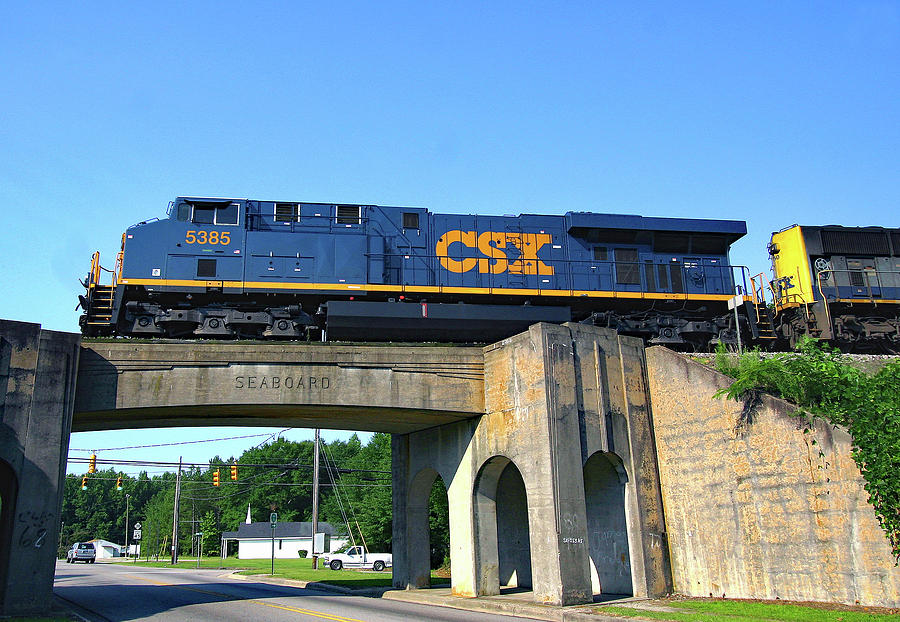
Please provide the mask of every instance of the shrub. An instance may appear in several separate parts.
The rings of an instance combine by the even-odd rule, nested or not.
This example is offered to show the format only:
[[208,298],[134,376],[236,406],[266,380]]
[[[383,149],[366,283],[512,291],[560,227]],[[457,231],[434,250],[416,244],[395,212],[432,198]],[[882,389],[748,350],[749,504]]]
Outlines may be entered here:
[[853,439],[852,455],[865,481],[865,488],[880,524],[887,536],[896,560],[900,565],[900,429],[900,361],[890,362],[873,375],[866,374],[851,366],[838,351],[811,339],[804,339],[798,344],[796,353],[784,353],[764,358],[758,351],[748,352],[735,360],[720,349],[716,357],[716,369],[736,379],[729,387],[716,394],[740,400],[753,391],[764,391],[788,400],[799,406],[798,413],[821,418],[831,424],[845,426]]

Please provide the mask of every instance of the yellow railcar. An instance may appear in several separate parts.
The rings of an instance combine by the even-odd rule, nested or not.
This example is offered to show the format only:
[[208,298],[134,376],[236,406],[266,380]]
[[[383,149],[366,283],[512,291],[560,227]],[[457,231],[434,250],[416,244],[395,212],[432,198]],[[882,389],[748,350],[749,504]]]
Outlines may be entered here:
[[804,335],[831,341],[846,351],[900,351],[900,230],[877,227],[811,226],[794,225],[772,234],[769,246],[773,277],[770,285],[774,298],[774,325],[777,336],[793,345]]

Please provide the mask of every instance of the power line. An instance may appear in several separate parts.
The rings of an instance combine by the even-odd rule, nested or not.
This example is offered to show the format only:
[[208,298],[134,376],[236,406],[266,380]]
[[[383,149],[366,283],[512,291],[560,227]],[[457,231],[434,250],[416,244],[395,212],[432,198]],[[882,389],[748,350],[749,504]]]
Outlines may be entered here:
[[173,446],[224,441],[263,437],[275,437],[294,428],[286,428],[277,432],[271,433],[262,433],[258,434],[197,440],[143,445],[129,446],[98,449],[90,449],[70,448],[69,451],[87,452],[104,451],[115,451]]
[[[198,463],[182,462],[183,468],[212,468],[235,465],[244,468],[262,468],[295,470],[304,469],[313,469],[313,465],[294,463],[248,463],[238,462],[228,463],[224,462],[220,463],[202,462]],[[104,459],[96,458],[96,465],[142,466],[163,467],[169,466],[176,467],[180,464],[176,462],[116,459]],[[332,467],[327,467],[341,473],[362,473],[391,474],[390,470],[354,469]],[[81,464],[90,463],[90,458],[83,458],[74,457],[66,459],[68,463]]]

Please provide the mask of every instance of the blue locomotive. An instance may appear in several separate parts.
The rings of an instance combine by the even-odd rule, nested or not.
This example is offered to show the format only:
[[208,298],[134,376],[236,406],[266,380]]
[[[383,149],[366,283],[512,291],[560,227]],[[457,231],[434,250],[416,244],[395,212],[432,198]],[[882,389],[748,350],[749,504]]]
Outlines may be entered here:
[[85,311],[80,321],[83,334],[184,338],[294,339],[316,337],[341,340],[492,341],[512,335],[537,322],[590,322],[659,343],[686,348],[705,348],[717,342],[735,343],[739,326],[748,335],[757,334],[760,315],[751,295],[739,296],[740,316],[730,311],[728,303],[749,289],[747,269],[730,265],[728,255],[731,244],[747,232],[744,221],[661,218],[579,212],[554,215],[486,216],[433,213],[421,208],[181,197],[170,203],[166,218],[148,220],[126,229],[110,284],[102,284],[99,255],[95,252],[81,304]]

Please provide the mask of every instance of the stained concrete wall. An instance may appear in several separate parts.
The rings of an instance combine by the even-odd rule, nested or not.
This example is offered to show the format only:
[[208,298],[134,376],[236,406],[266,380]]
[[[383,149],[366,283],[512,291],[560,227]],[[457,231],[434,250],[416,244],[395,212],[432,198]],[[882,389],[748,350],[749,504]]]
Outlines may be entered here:
[[766,395],[754,409],[745,410],[742,403],[712,397],[716,391],[730,385],[730,379],[667,349],[656,347],[647,350],[647,364],[675,589],[688,595],[829,601],[896,607],[900,602],[900,568],[896,568],[886,539],[868,502],[860,473],[850,454],[852,441],[844,430],[819,421],[811,425],[793,415],[794,406]]
[[505,536],[497,530],[498,503],[511,488],[503,485],[503,470],[514,465],[525,484],[532,586],[535,600],[552,604],[583,603],[592,600],[591,563],[583,465],[595,452],[619,451],[622,480],[627,482],[620,512],[627,517],[629,555],[635,595],[663,595],[671,584],[662,528],[663,520],[646,389],[643,379],[643,350],[640,340],[617,336],[614,332],[591,327],[541,324],[520,335],[485,348],[485,414],[482,418],[393,437],[394,510],[394,585],[411,589],[427,586],[427,533],[421,508],[435,472],[448,484],[453,594],[464,596],[498,594],[504,567],[499,553]]
[[0,595],[4,615],[46,613],[50,606],[58,539],[58,530],[62,499],[61,495],[73,408],[80,335],[41,330],[40,325],[0,320],[0,460],[4,465],[2,472],[2,528],[0,532]]

